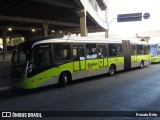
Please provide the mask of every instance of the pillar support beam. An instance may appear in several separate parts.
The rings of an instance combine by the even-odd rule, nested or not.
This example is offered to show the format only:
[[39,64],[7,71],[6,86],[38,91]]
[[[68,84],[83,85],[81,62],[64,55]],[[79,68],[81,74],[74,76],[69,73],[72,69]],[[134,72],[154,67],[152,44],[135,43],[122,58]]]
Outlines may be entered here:
[[86,22],[86,10],[84,9],[82,9],[77,12],[77,13],[80,18],[80,30],[81,36],[88,36],[88,34]]
[[43,25],[44,36],[47,37],[48,35],[48,23],[46,22],[44,22]]
[[2,32],[3,44],[3,58],[5,61],[7,54],[7,40],[6,42],[7,34],[7,28],[5,27],[2,28]]

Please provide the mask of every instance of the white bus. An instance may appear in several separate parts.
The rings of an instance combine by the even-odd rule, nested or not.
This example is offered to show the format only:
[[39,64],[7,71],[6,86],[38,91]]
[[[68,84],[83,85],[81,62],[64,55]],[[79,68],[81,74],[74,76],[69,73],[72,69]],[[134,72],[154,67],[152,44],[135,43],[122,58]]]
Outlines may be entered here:
[[11,74],[15,84],[18,87],[26,89],[31,89],[52,84],[58,84],[61,86],[65,86],[70,81],[92,76],[109,73],[110,75],[114,75],[118,71],[123,70],[127,70],[132,68],[137,67],[143,68],[144,65],[150,64],[151,60],[150,47],[147,43],[139,41],[133,41],[127,40],[99,38],[85,37],[71,37],[65,36],[63,37],[47,37],[31,41],[27,41],[20,44],[17,50],[13,53],[12,60]]

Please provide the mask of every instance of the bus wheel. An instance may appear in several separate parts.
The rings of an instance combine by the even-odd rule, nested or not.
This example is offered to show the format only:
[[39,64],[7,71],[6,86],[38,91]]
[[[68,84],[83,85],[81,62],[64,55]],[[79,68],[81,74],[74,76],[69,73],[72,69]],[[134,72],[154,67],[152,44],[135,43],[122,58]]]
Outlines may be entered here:
[[66,73],[65,72],[61,74],[59,78],[59,83],[58,83],[60,87],[65,87],[68,81],[68,77]]
[[112,76],[114,75],[116,71],[116,67],[113,65],[111,65],[109,69],[109,75]]
[[144,66],[144,62],[142,61],[141,61],[140,66],[141,70]]

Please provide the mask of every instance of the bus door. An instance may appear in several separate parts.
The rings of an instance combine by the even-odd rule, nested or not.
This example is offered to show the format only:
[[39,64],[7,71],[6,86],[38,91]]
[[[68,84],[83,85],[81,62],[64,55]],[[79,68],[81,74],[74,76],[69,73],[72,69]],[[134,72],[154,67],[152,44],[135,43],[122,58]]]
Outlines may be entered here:
[[89,76],[93,76],[99,74],[98,72],[99,70],[99,61],[97,53],[97,49],[96,44],[86,44],[86,66],[88,78]]
[[136,45],[132,45],[131,48],[131,53],[132,53],[131,57],[131,61],[132,65],[130,66],[135,67],[137,66],[137,46]]
[[87,70],[86,69],[86,65],[85,67],[86,63],[85,60],[84,45],[72,45],[73,59],[74,60],[73,64],[73,68],[74,72],[79,71]]
[[98,56],[99,60],[98,58],[99,64],[99,68],[106,67],[107,67],[108,64],[107,59],[107,46],[105,45],[97,45],[97,50]]
[[117,44],[117,70],[123,70],[124,68],[124,58],[122,52],[122,44]]
[[51,72],[47,71],[53,67],[52,53],[51,44],[38,44],[40,45],[36,45],[33,50],[33,54],[32,59],[30,64],[32,64],[29,66],[33,66],[33,68],[31,67],[32,69],[30,75],[30,77],[36,75],[38,76],[36,77],[38,81],[37,80],[37,84],[39,84],[39,85],[43,83],[45,80],[50,79],[53,75],[49,73]]
[[115,44],[108,44],[108,53],[109,57],[108,61],[109,65],[114,64],[116,65],[116,70],[118,71],[124,69],[124,57],[122,55],[122,45],[121,44],[117,44],[113,43]]

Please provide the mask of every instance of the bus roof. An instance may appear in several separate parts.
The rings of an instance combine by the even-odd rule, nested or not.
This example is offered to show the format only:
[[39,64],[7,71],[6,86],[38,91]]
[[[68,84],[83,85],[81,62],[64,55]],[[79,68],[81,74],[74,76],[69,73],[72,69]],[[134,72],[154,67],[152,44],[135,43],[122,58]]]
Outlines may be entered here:
[[58,43],[56,42],[61,43],[122,43],[122,40],[128,40],[132,43],[130,44],[148,44],[144,41],[141,41],[137,40],[133,39],[135,40],[130,39],[132,40],[126,39],[119,39],[107,38],[103,38],[87,37],[81,37],[69,36],[65,36],[61,38],[54,38],[46,39],[39,41],[36,43],[34,44],[47,43]]
[[134,39],[121,39],[109,38],[105,38],[89,37],[85,37],[69,36],[51,36],[47,37],[44,37],[28,41],[27,41],[21,44],[31,45],[33,47],[35,45],[45,43],[122,43],[122,40],[129,40],[131,44],[144,44],[148,45],[147,44],[145,41],[141,41]]

